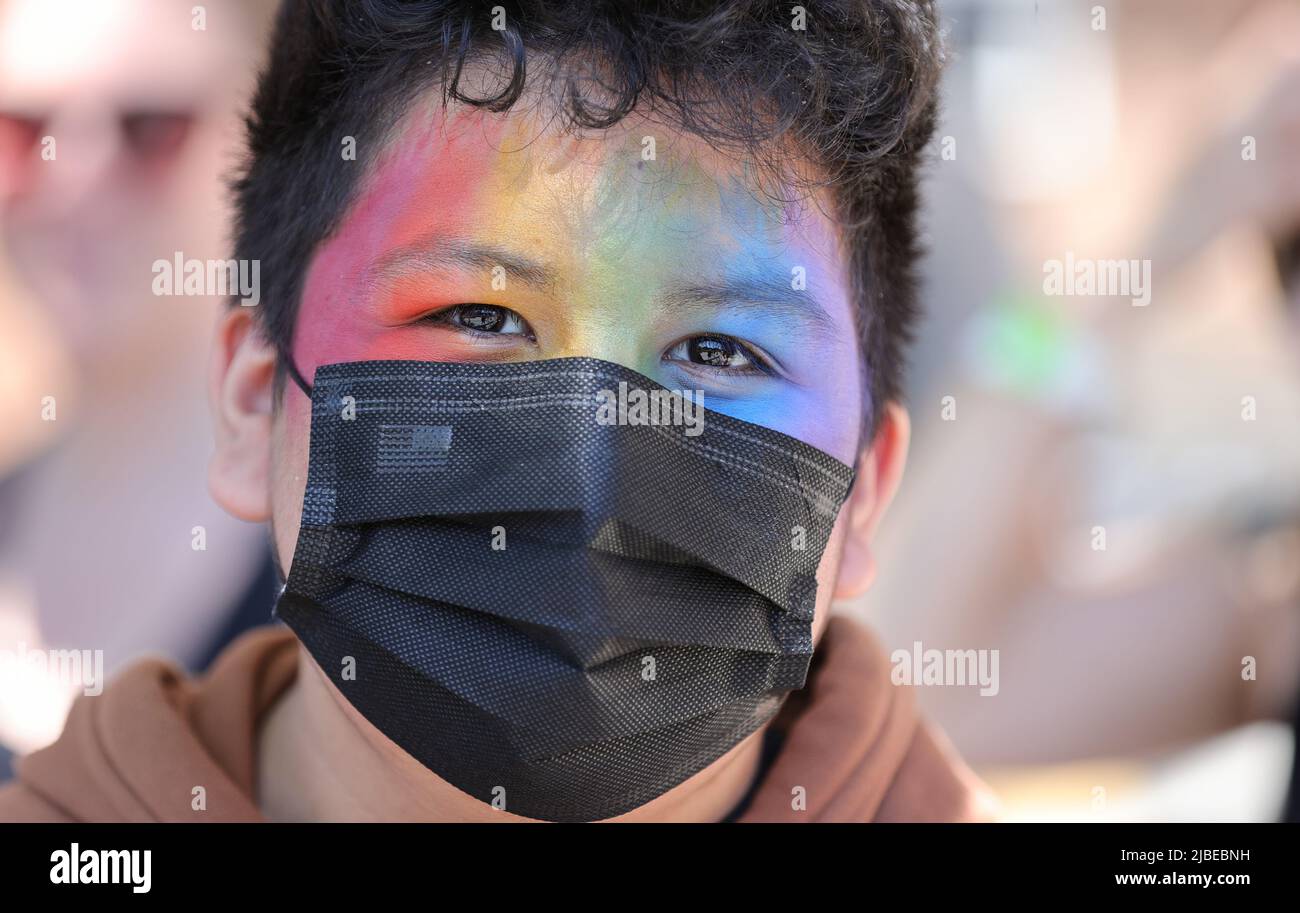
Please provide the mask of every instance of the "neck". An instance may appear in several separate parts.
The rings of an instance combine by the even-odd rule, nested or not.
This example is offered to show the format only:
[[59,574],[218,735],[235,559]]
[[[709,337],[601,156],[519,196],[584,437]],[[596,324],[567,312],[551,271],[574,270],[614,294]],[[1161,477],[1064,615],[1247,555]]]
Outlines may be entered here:
[[[530,820],[493,808],[455,788],[419,763],[365,720],[331,684],[303,646],[299,647],[299,677],[264,718],[259,735],[258,766],[258,802],[268,819],[283,821],[493,822]],[[761,748],[761,731],[749,737],[709,767],[644,806],[609,820],[652,822],[701,822],[721,820],[741,799],[757,774]]]

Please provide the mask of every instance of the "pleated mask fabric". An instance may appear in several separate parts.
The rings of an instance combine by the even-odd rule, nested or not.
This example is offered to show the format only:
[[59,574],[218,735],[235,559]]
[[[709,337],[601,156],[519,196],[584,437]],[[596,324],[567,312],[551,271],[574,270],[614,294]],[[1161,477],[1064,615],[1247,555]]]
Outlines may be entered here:
[[[673,392],[633,370],[595,358],[498,364],[373,361],[322,366],[314,377],[308,479],[293,563],[276,610],[347,699],[366,719],[429,769],[469,795],[520,816],[553,821],[600,820],[635,809],[698,772],[771,719],[788,693],[803,686],[810,662],[817,568],[854,474],[848,465],[787,435],[707,409],[673,400]],[[627,406],[640,391],[651,410]]]

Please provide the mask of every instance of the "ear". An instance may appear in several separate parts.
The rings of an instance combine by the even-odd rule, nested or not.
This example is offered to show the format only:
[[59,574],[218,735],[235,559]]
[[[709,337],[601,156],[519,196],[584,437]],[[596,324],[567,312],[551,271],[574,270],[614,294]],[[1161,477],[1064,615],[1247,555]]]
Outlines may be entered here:
[[274,350],[255,325],[251,312],[246,307],[229,307],[223,313],[217,328],[209,371],[209,396],[215,422],[216,450],[209,466],[209,491],[219,505],[234,517],[253,522],[266,522],[270,516],[270,477],[273,407],[273,387],[276,361]]
[[874,579],[877,564],[871,543],[878,525],[895,494],[902,477],[910,440],[910,419],[905,409],[897,403],[888,403],[884,411],[873,441],[859,456],[856,469],[856,480],[847,504],[847,529],[833,598],[837,600],[853,599],[866,593]]

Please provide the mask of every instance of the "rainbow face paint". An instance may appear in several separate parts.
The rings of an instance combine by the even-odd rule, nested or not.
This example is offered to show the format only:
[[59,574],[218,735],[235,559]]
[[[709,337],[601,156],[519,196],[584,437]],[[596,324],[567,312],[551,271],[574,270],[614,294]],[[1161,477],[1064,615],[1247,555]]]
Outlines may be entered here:
[[[856,330],[836,230],[812,201],[797,207],[774,203],[757,192],[744,167],[695,140],[633,117],[612,129],[581,138],[552,132],[527,116],[424,108],[409,114],[391,145],[370,164],[356,198],[336,231],[319,246],[306,277],[293,349],[297,365],[309,379],[318,365],[375,359],[502,363],[583,355],[622,364],[674,389],[702,390],[711,409],[791,435],[851,464],[857,450],[863,409]],[[506,332],[484,332],[464,324],[465,305],[483,306],[471,318],[510,312]],[[655,138],[655,157],[647,161],[645,137]],[[306,400],[296,396],[287,408],[306,411]]]

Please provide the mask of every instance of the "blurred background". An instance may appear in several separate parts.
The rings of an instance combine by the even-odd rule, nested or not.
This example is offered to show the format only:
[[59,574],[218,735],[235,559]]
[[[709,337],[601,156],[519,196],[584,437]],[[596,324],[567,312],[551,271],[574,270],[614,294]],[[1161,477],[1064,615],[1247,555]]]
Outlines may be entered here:
[[[1300,679],[1300,4],[1294,0],[946,0],[940,3],[950,57],[941,122],[926,175],[926,311],[908,380],[915,439],[902,491],[881,531],[878,581],[865,602],[840,608],[864,616],[892,649],[997,650],[997,694],[956,684],[919,686],[921,705],[998,793],[1011,820],[1300,820],[1291,788]],[[104,648],[106,674],[145,652],[164,652],[199,670],[238,630],[265,621],[274,585],[263,531],[226,518],[207,496],[204,470],[211,447],[204,368],[218,300],[153,295],[155,259],[227,257],[229,232],[223,182],[235,164],[240,119],[275,4],[269,0],[0,0],[0,542],[0,649]],[[0,687],[0,762],[54,739],[77,687],[37,674]],[[1150,303],[1134,305],[1132,294],[1047,294],[1044,269],[1066,258],[1150,262]]]
[[264,530],[226,516],[207,494],[206,466],[213,447],[205,386],[218,297],[154,295],[154,261],[225,259],[230,249],[225,180],[237,162],[241,107],[250,93],[275,4],[241,0],[196,5],[172,0],[0,0],[0,422],[0,650],[20,659],[6,663],[0,686],[0,778],[12,757],[55,739],[80,684],[67,673],[20,660],[35,651],[100,649],[106,677],[143,653],[162,653],[200,670],[235,633],[268,620],[275,587]]
[[[898,500],[881,529],[878,582],[859,611],[881,630],[890,649],[997,649],[1000,681],[997,696],[981,696],[979,687],[921,686],[919,701],[1000,795],[1011,818],[1038,820],[1275,820],[1282,816],[1292,770],[1294,714],[1300,685],[1300,37],[1300,5],[1290,0],[1146,0],[1103,2],[942,2],[951,55],[943,117],[927,190],[927,319],[918,336],[909,388],[914,430],[912,455]],[[1131,295],[1046,295],[1045,264],[1073,257],[1151,261],[1150,303],[1135,307]]]

